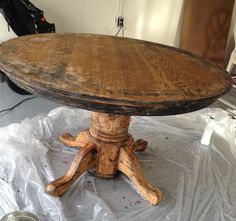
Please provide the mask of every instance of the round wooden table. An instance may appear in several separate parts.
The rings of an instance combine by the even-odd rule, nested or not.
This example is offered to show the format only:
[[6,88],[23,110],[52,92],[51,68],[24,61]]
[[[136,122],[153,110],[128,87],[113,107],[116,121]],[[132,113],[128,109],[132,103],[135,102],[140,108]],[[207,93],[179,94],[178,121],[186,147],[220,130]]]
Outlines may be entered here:
[[81,174],[88,170],[96,176],[107,178],[114,178],[120,171],[128,176],[142,197],[155,206],[162,198],[161,190],[150,185],[143,176],[140,164],[134,153],[136,151],[144,151],[148,143],[142,139],[135,141],[128,131],[131,115],[166,115],[183,113],[197,110],[208,106],[231,88],[232,82],[230,75],[225,71],[209,61],[185,51],[151,42],[100,35],[78,34],[41,34],[19,37],[0,44],[0,69],[6,73],[11,80],[21,87],[32,93],[37,94],[60,103],[92,111],[90,129],[80,132],[74,137],[67,133],[60,136],[60,141],[70,147],[80,148],[69,169],[64,176],[48,184],[46,191],[55,196],[62,195]]

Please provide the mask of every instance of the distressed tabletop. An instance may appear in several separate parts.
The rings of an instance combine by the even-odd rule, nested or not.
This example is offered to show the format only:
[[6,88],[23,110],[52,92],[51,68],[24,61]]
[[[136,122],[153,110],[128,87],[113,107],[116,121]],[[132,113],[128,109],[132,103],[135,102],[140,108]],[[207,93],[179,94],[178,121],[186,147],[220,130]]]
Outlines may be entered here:
[[183,113],[200,109],[209,105],[231,88],[231,77],[227,72],[209,61],[185,51],[155,43],[131,39],[100,35],[84,34],[41,34],[20,37],[5,42],[0,45],[0,69],[6,73],[10,79],[24,89],[60,103],[76,107],[95,111],[127,115],[163,115]]

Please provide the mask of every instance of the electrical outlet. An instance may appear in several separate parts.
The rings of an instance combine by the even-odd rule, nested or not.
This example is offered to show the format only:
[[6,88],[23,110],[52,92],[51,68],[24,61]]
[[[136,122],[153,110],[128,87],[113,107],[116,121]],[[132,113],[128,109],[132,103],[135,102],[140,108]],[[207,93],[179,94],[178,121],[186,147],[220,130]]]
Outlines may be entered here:
[[124,27],[124,17],[120,16],[116,18],[116,25],[118,28],[123,27]]

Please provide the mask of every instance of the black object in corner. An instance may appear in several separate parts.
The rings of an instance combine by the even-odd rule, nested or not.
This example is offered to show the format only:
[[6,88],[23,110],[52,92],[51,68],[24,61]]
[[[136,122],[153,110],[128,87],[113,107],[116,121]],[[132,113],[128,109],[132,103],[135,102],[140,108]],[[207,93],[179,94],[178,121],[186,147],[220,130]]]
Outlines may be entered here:
[[[47,22],[46,18],[44,16],[44,12],[38,8],[33,5],[30,1],[26,0],[0,0],[0,12],[4,17],[8,24],[16,34],[18,36],[41,33],[50,33],[55,32],[55,24]],[[20,88],[9,79],[7,81],[9,87],[15,92],[23,95],[30,94],[30,93]]]

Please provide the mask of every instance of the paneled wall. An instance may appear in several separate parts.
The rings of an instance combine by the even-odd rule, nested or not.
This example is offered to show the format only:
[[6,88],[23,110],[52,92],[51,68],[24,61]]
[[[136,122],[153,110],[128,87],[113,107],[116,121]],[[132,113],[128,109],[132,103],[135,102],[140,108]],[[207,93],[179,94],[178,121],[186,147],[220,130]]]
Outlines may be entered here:
[[231,21],[232,9],[233,11],[234,0],[194,0],[185,0],[184,18],[183,22],[181,38],[180,47],[184,49],[195,53],[205,57],[221,64],[224,62],[225,52],[229,29]]

